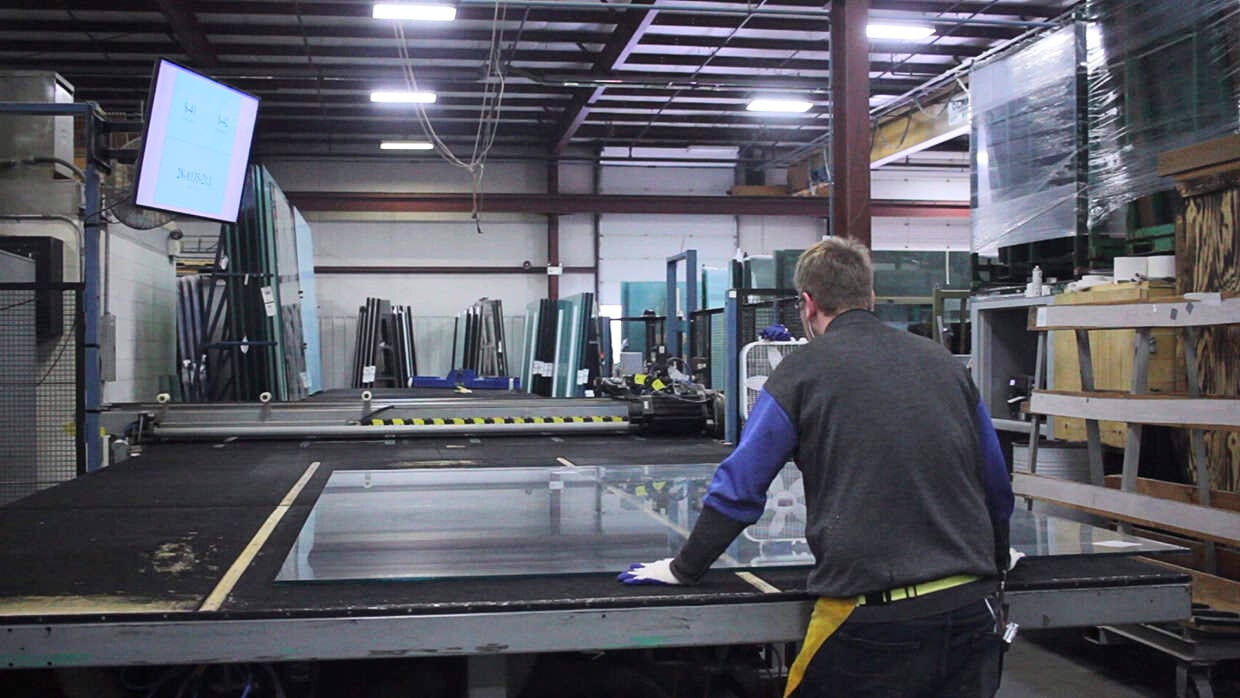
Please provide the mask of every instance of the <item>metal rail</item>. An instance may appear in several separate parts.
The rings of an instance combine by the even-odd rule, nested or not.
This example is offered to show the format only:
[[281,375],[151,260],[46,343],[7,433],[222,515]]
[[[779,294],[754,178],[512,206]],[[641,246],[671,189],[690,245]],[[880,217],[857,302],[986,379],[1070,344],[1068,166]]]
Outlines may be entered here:
[[[690,605],[415,615],[232,619],[220,613],[169,619],[154,618],[96,621],[33,619],[40,622],[0,624],[0,665],[11,667],[113,666],[360,658],[505,654],[800,641],[814,601],[790,594],[768,601]],[[1186,617],[1190,605],[1186,583],[1104,588],[1009,591],[1011,617],[1027,629],[1169,621]]]

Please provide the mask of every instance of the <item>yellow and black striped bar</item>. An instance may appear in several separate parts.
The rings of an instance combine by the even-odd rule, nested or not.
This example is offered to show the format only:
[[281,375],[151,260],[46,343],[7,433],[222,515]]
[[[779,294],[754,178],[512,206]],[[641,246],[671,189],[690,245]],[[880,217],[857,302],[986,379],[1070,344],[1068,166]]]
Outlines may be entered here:
[[613,424],[628,423],[628,418],[619,416],[532,416],[530,417],[467,417],[423,418],[388,418],[384,419],[374,418],[368,421],[368,426],[428,426],[469,425],[534,424]]

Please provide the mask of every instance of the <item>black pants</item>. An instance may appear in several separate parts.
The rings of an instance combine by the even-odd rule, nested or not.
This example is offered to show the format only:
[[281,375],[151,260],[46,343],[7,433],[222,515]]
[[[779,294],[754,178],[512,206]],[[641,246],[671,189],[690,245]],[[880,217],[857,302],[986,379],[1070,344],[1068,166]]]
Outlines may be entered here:
[[990,609],[997,601],[992,598],[971,603],[955,610],[916,619],[887,622],[857,622],[849,619],[827,638],[808,665],[803,680],[792,695],[796,698],[991,698],[999,688],[1004,644],[996,631],[996,620]]

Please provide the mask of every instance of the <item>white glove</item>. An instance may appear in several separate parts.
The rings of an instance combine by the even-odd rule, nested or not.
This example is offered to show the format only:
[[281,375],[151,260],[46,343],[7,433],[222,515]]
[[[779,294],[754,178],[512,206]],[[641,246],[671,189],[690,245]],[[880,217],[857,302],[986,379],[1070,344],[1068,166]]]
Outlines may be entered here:
[[1009,571],[1015,567],[1019,560],[1026,556],[1026,554],[1014,548],[1010,548],[1008,569]]
[[634,585],[652,584],[667,585],[677,585],[681,584],[671,570],[670,566],[673,558],[667,558],[653,562],[632,564],[630,569],[619,574],[617,579],[625,584]]

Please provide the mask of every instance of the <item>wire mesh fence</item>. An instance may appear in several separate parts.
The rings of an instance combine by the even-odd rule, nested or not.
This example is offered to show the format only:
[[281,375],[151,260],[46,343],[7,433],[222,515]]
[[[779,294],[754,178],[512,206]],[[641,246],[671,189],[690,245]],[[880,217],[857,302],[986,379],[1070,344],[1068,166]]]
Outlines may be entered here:
[[0,283],[0,505],[78,476],[86,467],[83,437],[84,412],[83,394],[84,345],[82,339],[82,287],[78,284],[26,284]]
[[740,309],[739,346],[756,341],[763,330],[775,324],[780,324],[786,327],[794,338],[805,336],[800,316],[800,311],[796,303],[797,295],[794,290],[773,290],[745,290]]

